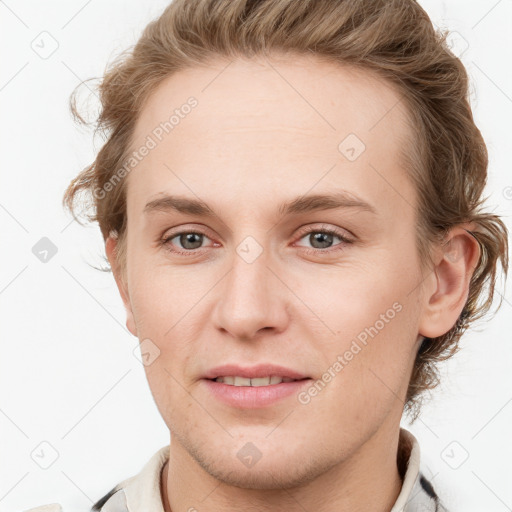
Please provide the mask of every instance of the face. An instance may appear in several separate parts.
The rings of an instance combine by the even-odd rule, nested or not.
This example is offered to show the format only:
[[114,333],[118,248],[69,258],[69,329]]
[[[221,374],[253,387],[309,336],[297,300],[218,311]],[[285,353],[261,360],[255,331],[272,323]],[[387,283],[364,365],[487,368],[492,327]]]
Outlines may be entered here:
[[[420,263],[415,243],[415,191],[399,158],[409,135],[405,108],[393,88],[369,73],[305,57],[276,58],[269,62],[262,59],[211,62],[207,67],[184,70],[167,79],[149,98],[137,123],[132,149],[152,146],[127,177],[127,279],[123,286],[128,315],[127,324],[147,354],[145,370],[157,406],[172,435],[171,450],[180,450],[216,479],[243,487],[274,488],[305,482],[350,459],[372,439],[386,439],[398,427],[421,328],[423,302]],[[291,382],[250,381],[264,386],[241,387],[207,379],[222,376],[240,376],[232,384],[249,384],[248,377],[282,376],[288,374],[296,378]],[[161,129],[175,111],[172,129]]]

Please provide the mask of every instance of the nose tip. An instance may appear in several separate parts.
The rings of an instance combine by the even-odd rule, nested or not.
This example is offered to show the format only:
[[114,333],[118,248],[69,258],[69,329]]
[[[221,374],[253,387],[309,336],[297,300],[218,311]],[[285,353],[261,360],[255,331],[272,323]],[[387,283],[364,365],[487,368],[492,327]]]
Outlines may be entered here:
[[[217,327],[238,339],[249,340],[255,337],[259,332],[281,331],[285,328],[288,316],[286,300],[278,281],[267,265],[266,259],[261,256],[249,263],[243,258],[237,255],[234,264],[219,290],[214,312],[214,321]],[[254,255],[254,248],[247,242],[249,251]]]

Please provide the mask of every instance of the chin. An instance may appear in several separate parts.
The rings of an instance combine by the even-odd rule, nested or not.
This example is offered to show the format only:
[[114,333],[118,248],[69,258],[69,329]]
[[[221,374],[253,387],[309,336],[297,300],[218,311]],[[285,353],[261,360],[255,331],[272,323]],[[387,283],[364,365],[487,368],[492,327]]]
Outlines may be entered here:
[[237,458],[235,465],[232,460],[224,460],[220,457],[215,458],[215,462],[209,463],[202,458],[196,460],[201,467],[213,477],[227,485],[247,489],[271,490],[292,489],[308,483],[329,469],[330,465],[326,462],[306,457],[300,457],[300,464],[295,460],[286,460],[277,453],[275,460],[260,460],[251,468],[244,468]]

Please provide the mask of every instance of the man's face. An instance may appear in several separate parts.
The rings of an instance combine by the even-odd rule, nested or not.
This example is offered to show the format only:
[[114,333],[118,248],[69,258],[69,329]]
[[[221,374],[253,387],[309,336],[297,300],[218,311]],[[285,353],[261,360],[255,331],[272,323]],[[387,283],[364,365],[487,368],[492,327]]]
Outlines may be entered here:
[[[149,363],[145,368],[151,390],[172,437],[171,450],[185,450],[211,476],[243,487],[276,488],[310,480],[340,462],[347,461],[370,439],[387,439],[398,425],[416,351],[422,309],[420,264],[415,244],[415,192],[398,157],[408,135],[404,107],[393,88],[366,72],[303,57],[285,59],[221,62],[180,72],[163,82],[145,105],[139,118],[132,148],[152,147],[128,176],[127,202],[128,220],[127,257],[128,327],[141,341]],[[215,367],[227,364],[239,366],[241,370],[220,370],[220,375],[235,376],[261,365],[275,364],[310,379],[261,387],[237,387],[204,378],[216,374]],[[207,204],[214,214],[206,215],[197,210],[145,206],[167,195]],[[327,195],[339,198],[350,195],[354,203],[334,208],[318,207],[323,201],[305,200],[310,196]],[[162,136],[162,124],[178,109],[175,126]],[[192,96],[198,105],[182,108]],[[355,206],[355,200],[367,203],[370,207]],[[280,371],[267,368],[268,377]]]

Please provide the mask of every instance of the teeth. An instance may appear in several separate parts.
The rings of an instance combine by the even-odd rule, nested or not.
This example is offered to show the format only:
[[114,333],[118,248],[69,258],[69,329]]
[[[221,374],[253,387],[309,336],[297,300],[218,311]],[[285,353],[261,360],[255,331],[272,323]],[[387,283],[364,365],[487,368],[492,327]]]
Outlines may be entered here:
[[234,385],[237,386],[250,386],[251,384],[251,379],[237,376],[235,376],[234,379]]
[[250,381],[250,385],[253,386],[265,386],[269,385],[271,381],[271,377],[263,377],[259,378],[255,378],[249,379]]
[[238,376],[224,376],[222,377],[218,377],[214,380],[217,382],[237,386],[248,386],[255,387],[279,384],[282,382],[290,382],[295,380],[295,379],[277,376],[273,376],[254,378],[251,379]]

